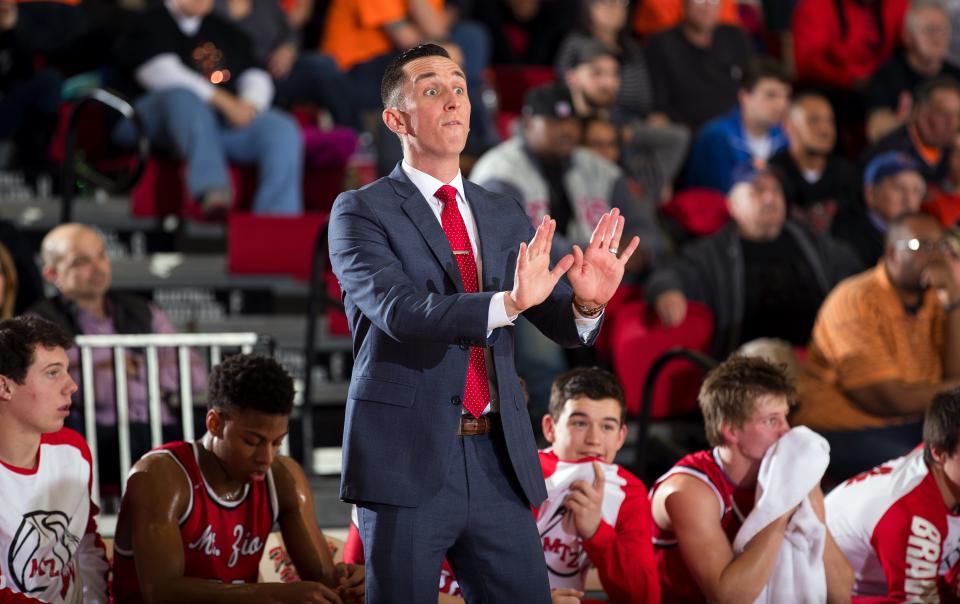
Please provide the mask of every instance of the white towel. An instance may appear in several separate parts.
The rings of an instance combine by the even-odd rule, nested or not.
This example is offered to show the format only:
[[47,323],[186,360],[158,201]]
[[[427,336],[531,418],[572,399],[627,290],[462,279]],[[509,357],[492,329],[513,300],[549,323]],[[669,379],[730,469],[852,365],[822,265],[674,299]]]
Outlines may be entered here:
[[734,541],[734,551],[739,555],[754,536],[773,521],[795,507],[800,506],[791,518],[771,577],[755,602],[760,603],[790,602],[797,604],[826,603],[826,579],[823,556],[826,539],[826,527],[817,517],[809,499],[809,492],[818,485],[829,463],[829,445],[825,439],[803,426],[792,429],[768,450],[761,463],[758,478],[755,507],[745,520]]

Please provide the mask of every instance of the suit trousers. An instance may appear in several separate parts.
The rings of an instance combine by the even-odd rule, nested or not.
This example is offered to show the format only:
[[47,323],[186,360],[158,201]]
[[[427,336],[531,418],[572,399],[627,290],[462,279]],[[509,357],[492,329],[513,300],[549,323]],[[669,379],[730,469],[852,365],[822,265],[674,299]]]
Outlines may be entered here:
[[358,504],[359,522],[366,563],[366,602],[410,604],[436,602],[442,561],[446,555],[467,603],[504,603],[547,604],[551,601],[546,568],[538,532],[529,504],[524,497],[511,467],[501,429],[498,425],[490,434],[460,437],[450,452],[449,466],[444,483],[439,492],[416,507],[403,507],[379,504]]

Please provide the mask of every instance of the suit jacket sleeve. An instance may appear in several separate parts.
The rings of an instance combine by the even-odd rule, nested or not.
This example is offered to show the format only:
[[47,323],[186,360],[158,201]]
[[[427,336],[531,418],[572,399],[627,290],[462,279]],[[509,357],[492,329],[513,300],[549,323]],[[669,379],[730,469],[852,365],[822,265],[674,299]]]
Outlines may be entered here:
[[384,229],[360,191],[349,191],[339,196],[333,208],[329,228],[329,244],[331,264],[344,292],[348,293],[361,312],[378,328],[398,342],[425,341],[461,345],[467,339],[472,346],[482,346],[486,344],[487,317],[490,300],[495,292],[443,294],[427,291],[417,286],[405,272]]

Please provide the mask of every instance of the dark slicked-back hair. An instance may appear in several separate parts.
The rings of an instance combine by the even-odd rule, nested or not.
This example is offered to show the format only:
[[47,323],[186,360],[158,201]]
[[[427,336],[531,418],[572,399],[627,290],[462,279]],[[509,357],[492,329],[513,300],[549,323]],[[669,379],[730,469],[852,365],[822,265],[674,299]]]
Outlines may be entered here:
[[551,387],[549,406],[549,414],[556,422],[561,417],[566,402],[571,399],[586,398],[594,400],[613,399],[618,402],[620,410],[620,424],[625,422],[626,409],[624,393],[616,377],[610,372],[595,367],[591,368],[582,367],[573,369],[562,374],[556,378]]
[[0,374],[19,384],[23,384],[30,366],[34,362],[36,346],[42,346],[47,349],[61,348],[68,349],[74,345],[72,339],[65,331],[55,324],[35,316],[22,316],[0,321]]
[[723,424],[740,428],[750,419],[755,410],[757,400],[765,395],[784,396],[792,409],[796,404],[796,391],[783,365],[775,364],[758,357],[733,355],[708,374],[699,392],[699,404],[703,414],[707,440],[713,446],[725,445],[722,429]]
[[450,59],[450,55],[443,47],[436,44],[428,43],[416,46],[403,52],[392,60],[386,69],[381,84],[381,97],[384,108],[395,107],[399,106],[399,95],[406,76],[402,70],[405,65],[417,59],[436,56]]
[[769,57],[758,56],[749,59],[743,69],[743,74],[741,79],[739,89],[751,92],[757,84],[764,79],[770,79],[778,81],[789,86],[791,82],[785,70],[780,63]]
[[957,447],[960,442],[960,390],[956,388],[936,394],[926,412],[923,428],[924,458],[929,465],[935,463],[932,454],[932,448],[949,456],[955,454]]
[[229,414],[232,411],[253,411],[273,415],[289,415],[293,410],[294,387],[292,378],[279,362],[270,357],[259,354],[240,354],[227,358],[211,372],[208,389],[208,404],[210,408]]

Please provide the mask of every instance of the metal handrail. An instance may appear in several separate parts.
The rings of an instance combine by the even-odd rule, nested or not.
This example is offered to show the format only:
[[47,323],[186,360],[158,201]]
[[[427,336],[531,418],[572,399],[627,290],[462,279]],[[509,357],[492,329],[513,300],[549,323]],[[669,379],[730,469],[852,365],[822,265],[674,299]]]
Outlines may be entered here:
[[[61,223],[71,222],[72,214],[72,207],[74,199],[74,188],[78,177],[112,193],[116,194],[124,192],[133,186],[141,176],[149,155],[149,142],[142,120],[130,103],[113,93],[101,88],[96,88],[80,99],[72,109],[68,123],[66,134],[64,163],[62,173]],[[136,148],[137,162],[133,170],[122,179],[112,180],[104,176],[85,163],[76,164],[77,124],[84,109],[97,103],[104,105],[131,120],[136,131]]]
[[[263,339],[253,332],[201,334],[188,333],[168,334],[130,334],[76,335],[75,340],[79,349],[84,421],[84,427],[93,463],[92,490],[94,501],[100,504],[98,447],[96,425],[96,395],[94,385],[93,348],[108,348],[113,350],[114,376],[116,389],[117,423],[120,458],[120,484],[122,493],[126,477],[132,464],[130,445],[130,426],[128,410],[127,375],[125,364],[125,351],[131,348],[145,349],[149,418],[152,448],[162,444],[162,424],[159,372],[158,348],[177,348],[181,415],[184,440],[193,440],[193,405],[190,364],[190,347],[210,347],[210,367],[220,364],[223,347],[239,348],[246,355]],[[282,450],[286,454],[289,445],[285,439]]]
[[656,382],[664,368],[670,363],[679,359],[687,360],[707,372],[718,366],[718,362],[706,355],[694,350],[677,347],[668,350],[659,356],[650,366],[642,391],[641,406],[638,416],[638,430],[635,444],[634,467],[640,473],[645,465],[645,450],[650,424],[650,416],[653,403]]

